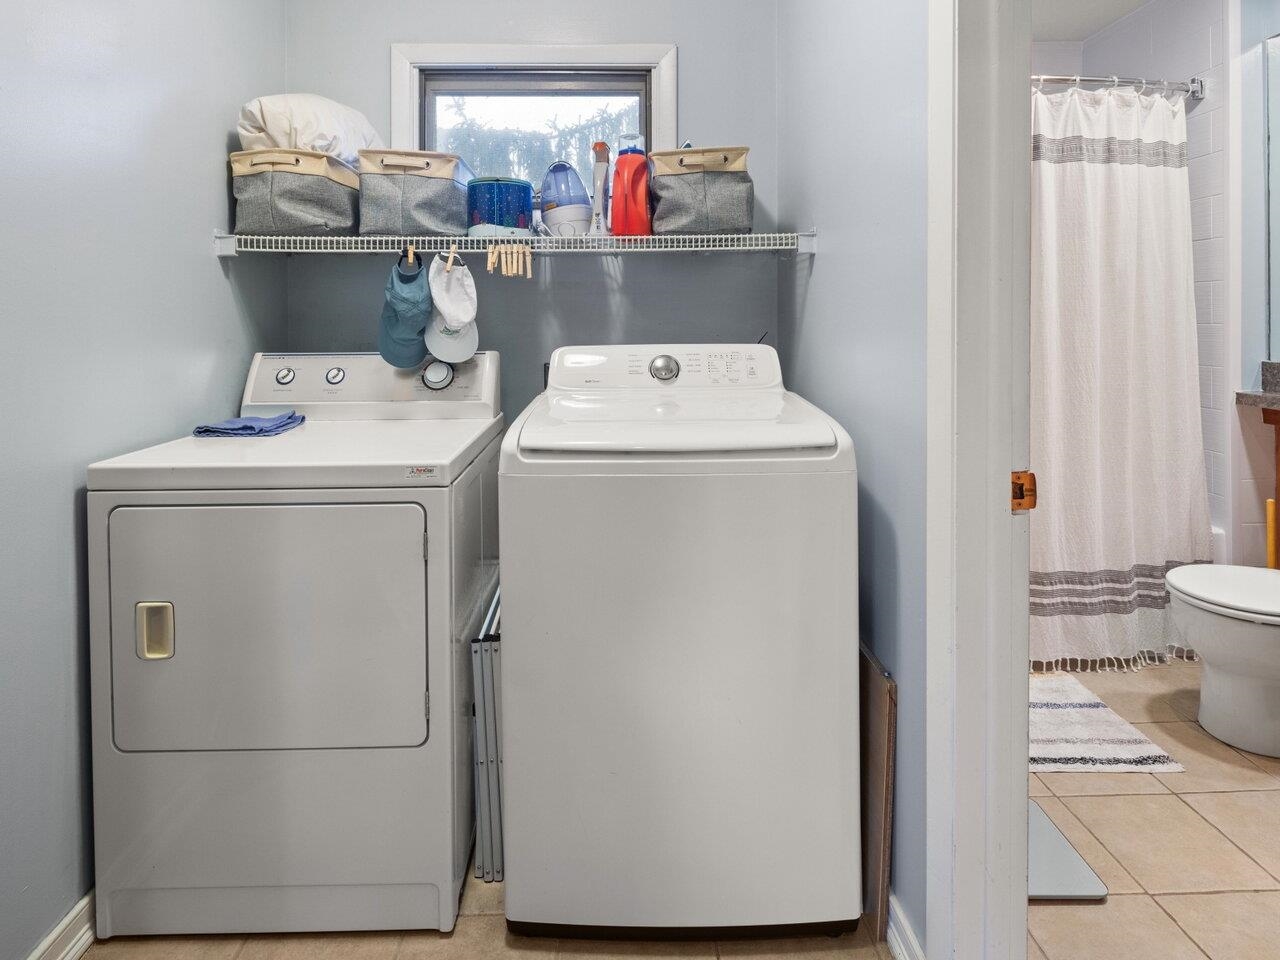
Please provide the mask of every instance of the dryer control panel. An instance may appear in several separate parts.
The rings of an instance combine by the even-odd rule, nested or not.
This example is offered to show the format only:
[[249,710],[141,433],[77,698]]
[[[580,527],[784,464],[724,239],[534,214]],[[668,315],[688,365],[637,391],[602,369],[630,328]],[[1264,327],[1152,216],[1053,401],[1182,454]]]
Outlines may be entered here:
[[260,353],[255,356],[248,375],[241,407],[241,416],[271,416],[291,409],[317,420],[448,419],[493,418],[499,414],[499,355],[491,351],[477,353],[471,360],[451,366],[453,373],[449,380],[433,375],[434,368],[441,366],[430,358],[421,366],[403,370],[387,364],[377,353]]
[[548,389],[595,390],[614,388],[680,389],[685,388],[756,388],[782,390],[782,378],[777,354],[773,347],[762,344],[653,344],[649,345],[610,345],[560,348],[553,353],[548,381]]

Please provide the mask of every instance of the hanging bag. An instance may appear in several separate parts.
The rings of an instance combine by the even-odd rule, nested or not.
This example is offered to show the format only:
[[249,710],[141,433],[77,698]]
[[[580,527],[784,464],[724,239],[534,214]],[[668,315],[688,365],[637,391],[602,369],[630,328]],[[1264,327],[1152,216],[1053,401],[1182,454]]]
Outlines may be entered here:
[[361,150],[359,154],[360,204],[360,233],[394,235],[466,235],[468,224],[467,185],[473,178],[473,172],[459,156],[445,153],[401,150]]
[[358,204],[359,178],[355,170],[333,156],[317,151],[273,148],[241,151],[229,154],[233,191],[236,202],[235,233],[243,235],[279,234],[298,235],[342,235],[354,233]]
[[652,171],[650,187],[654,205],[652,228],[654,234],[734,234],[751,232],[754,212],[754,187],[747,169],[748,147],[736,147],[689,149],[651,153]]

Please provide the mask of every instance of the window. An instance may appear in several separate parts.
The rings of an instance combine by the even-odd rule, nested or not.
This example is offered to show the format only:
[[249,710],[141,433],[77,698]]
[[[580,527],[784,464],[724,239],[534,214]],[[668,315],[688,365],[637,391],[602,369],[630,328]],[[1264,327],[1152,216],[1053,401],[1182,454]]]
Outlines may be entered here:
[[549,69],[420,69],[419,148],[459,154],[478,176],[513,176],[539,184],[547,168],[559,158],[569,161],[588,184],[592,167],[592,143],[605,140],[614,154],[621,134],[641,132],[647,148],[652,150],[650,72],[643,70]]

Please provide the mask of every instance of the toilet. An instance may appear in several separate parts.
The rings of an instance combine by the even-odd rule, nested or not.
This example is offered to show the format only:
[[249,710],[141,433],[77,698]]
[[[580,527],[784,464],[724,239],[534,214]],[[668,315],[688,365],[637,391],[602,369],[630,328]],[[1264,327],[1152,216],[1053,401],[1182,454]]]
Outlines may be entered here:
[[1173,568],[1166,576],[1173,620],[1185,642],[1203,661],[1198,722],[1207,732],[1228,744],[1262,755],[1280,757],[1280,570],[1230,565],[1198,564]]

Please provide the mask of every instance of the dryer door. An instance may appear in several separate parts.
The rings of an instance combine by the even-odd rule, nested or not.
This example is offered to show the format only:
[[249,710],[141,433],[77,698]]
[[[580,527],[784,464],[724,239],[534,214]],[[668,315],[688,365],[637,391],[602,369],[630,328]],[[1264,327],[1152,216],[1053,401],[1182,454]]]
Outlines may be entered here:
[[323,504],[118,507],[109,519],[113,721],[114,744],[123,751],[253,750],[420,745],[427,737],[425,510],[418,503]]

